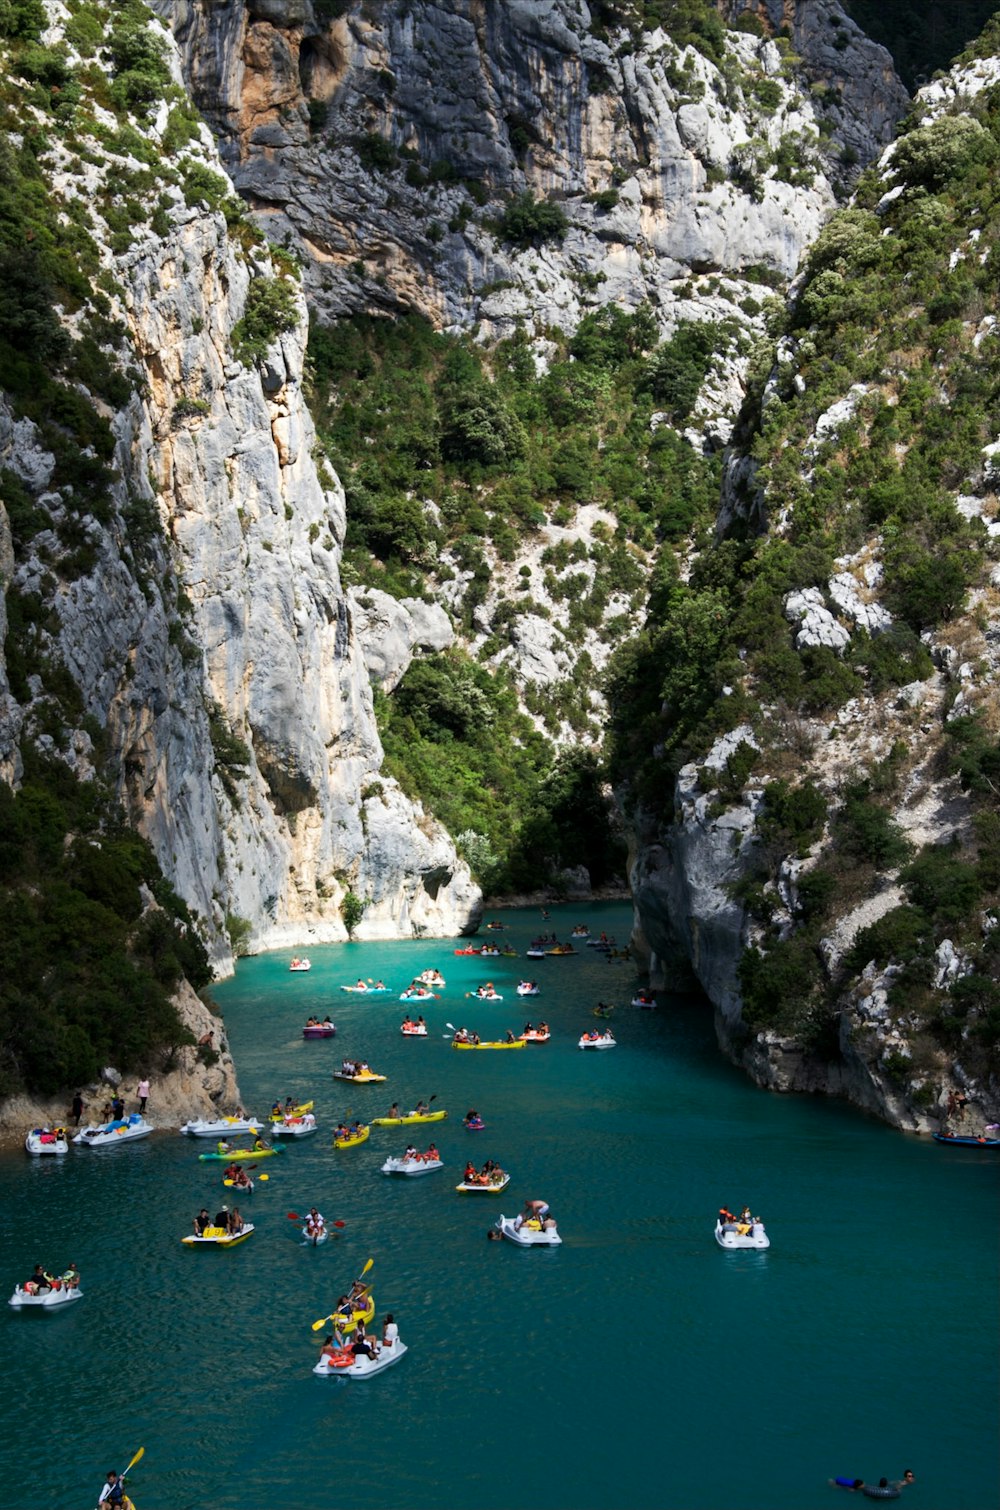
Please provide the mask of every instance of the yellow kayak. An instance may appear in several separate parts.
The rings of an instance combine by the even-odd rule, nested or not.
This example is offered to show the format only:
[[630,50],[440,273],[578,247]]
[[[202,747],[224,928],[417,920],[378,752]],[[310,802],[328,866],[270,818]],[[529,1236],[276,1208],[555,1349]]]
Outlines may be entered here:
[[383,1083],[388,1077],[367,1070],[352,1074],[347,1074],[342,1071],[333,1072],[333,1078],[355,1084],[376,1083]]
[[444,1109],[432,1112],[419,1114],[413,1113],[398,1117],[385,1117],[372,1119],[372,1126],[397,1126],[440,1121],[448,1117],[448,1113]]
[[523,1039],[518,1039],[513,1042],[499,1041],[488,1041],[477,1043],[453,1041],[452,1045],[453,1049],[474,1050],[515,1050],[525,1048],[525,1043]]
[[286,1112],[285,1110],[273,1111],[269,1114],[269,1120],[274,1123],[281,1122],[287,1117],[295,1117],[302,1116],[312,1111],[314,1106],[314,1101],[310,1101],[295,1106]]
[[274,1147],[261,1149],[229,1149],[225,1151],[198,1155],[199,1161],[210,1161],[217,1160],[244,1162],[250,1160],[257,1160],[283,1153],[284,1149],[281,1144]]
[[375,1313],[375,1303],[373,1295],[370,1293],[364,1310],[354,1310],[351,1319],[347,1319],[334,1315],[333,1320],[339,1331],[344,1334],[349,1333],[355,1329],[359,1321],[363,1321],[366,1327],[373,1320]]
[[367,1140],[370,1134],[370,1126],[363,1126],[359,1133],[343,1138],[334,1137],[334,1147],[338,1149],[343,1149],[355,1146]]

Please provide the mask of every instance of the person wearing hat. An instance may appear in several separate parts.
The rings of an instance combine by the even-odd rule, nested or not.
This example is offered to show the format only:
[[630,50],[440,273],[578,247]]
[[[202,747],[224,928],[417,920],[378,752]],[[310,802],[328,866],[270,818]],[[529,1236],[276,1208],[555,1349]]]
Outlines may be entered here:
[[216,1213],[213,1224],[216,1227],[228,1230],[229,1222],[229,1209],[228,1204],[223,1204],[220,1211]]

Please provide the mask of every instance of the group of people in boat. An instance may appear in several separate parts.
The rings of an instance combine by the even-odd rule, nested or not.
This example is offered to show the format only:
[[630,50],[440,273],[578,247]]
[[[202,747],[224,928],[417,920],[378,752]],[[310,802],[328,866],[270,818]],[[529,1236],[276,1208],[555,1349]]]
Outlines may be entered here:
[[432,999],[434,994],[427,983],[420,979],[413,979],[401,995],[403,999],[410,998],[419,1000]]
[[242,1231],[245,1225],[238,1207],[229,1208],[228,1204],[224,1204],[214,1217],[210,1217],[207,1207],[202,1207],[192,1222],[196,1236],[204,1236],[209,1228],[221,1229],[232,1236]]
[[[217,1143],[216,1150],[218,1154],[229,1154],[244,1151],[235,1148],[228,1140],[220,1139]],[[254,1134],[251,1152],[262,1152],[269,1151],[271,1146],[258,1134]]]
[[433,1140],[422,1155],[411,1142],[408,1146],[403,1157],[407,1161],[418,1161],[425,1162],[440,1161],[440,1154]]
[[486,1000],[501,999],[496,990],[493,981],[487,981],[485,985],[477,988],[475,994],[477,998]]
[[241,1189],[252,1190],[252,1182],[242,1165],[234,1161],[226,1166],[223,1177],[225,1181],[230,1181],[233,1187]]
[[752,1216],[750,1207],[745,1205],[738,1216],[734,1215],[725,1205],[719,1209],[719,1223],[721,1230],[734,1232],[741,1236],[747,1236],[755,1226],[763,1226],[761,1219],[757,1216]]
[[470,1159],[466,1164],[463,1176],[463,1183],[467,1185],[489,1186],[502,1183],[506,1176],[506,1171],[491,1158],[485,1162],[481,1169],[477,1170],[475,1165]]
[[359,1119],[355,1119],[349,1126],[342,1121],[338,1124],[334,1132],[334,1141],[343,1141],[359,1137],[364,1130],[364,1125]]
[[353,1341],[346,1343],[343,1335],[335,1324],[334,1332],[325,1337],[320,1356],[335,1360],[344,1358],[346,1352],[356,1358],[363,1355],[374,1361],[383,1349],[390,1349],[398,1342],[399,1332],[392,1313],[387,1313],[383,1323],[381,1342],[367,1335],[364,1321],[359,1321],[355,1327]]
[[480,1129],[486,1125],[477,1110],[473,1108],[468,1110],[463,1120],[464,1126],[469,1129]]
[[364,978],[360,977],[357,980],[353,989],[358,992],[365,992],[369,990],[378,991],[384,991],[389,989],[381,978],[373,982],[370,980],[366,982]]
[[315,1206],[312,1206],[306,1219],[305,1234],[312,1241],[322,1236],[326,1230],[326,1223],[325,1219]]
[[371,1073],[369,1063],[363,1059],[355,1060],[345,1058],[342,1062],[342,1067],[341,1071],[342,1075],[350,1078],[354,1078],[360,1075]]
[[36,1264],[31,1275],[21,1288],[30,1295],[36,1295],[50,1291],[77,1288],[80,1282],[80,1275],[75,1262],[71,1261],[66,1271],[62,1274],[57,1276],[46,1271],[41,1264]]
[[398,1103],[394,1101],[386,1115],[390,1119],[400,1119],[404,1116],[425,1117],[430,1113],[430,1104],[421,1098],[417,1102],[413,1110],[408,1113],[402,1113]]
[[328,1027],[333,1028],[334,1026],[331,1016],[327,1015],[323,1020],[315,1016],[310,1016],[307,1020],[306,1027]]
[[428,968],[420,973],[415,979],[415,983],[431,987],[444,987],[446,983],[445,978],[441,972],[435,968]]
[[534,1036],[548,1036],[550,1032],[548,1023],[542,1020],[536,1027],[529,1021],[525,1023],[522,1035],[523,1037]]
[[480,1044],[481,1040],[478,1034],[469,1032],[466,1027],[462,1027],[453,1035],[453,1042],[475,1045]]
[[420,1014],[414,1021],[408,1013],[401,1024],[401,1031],[406,1032],[410,1032],[419,1031],[422,1027],[426,1032],[426,1025],[424,1017]]

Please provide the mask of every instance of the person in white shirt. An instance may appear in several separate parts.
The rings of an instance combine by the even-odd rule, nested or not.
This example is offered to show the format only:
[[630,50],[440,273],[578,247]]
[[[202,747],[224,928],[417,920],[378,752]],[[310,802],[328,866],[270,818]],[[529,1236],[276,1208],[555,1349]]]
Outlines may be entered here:
[[382,1342],[382,1347],[391,1348],[398,1339],[398,1327],[394,1320],[392,1313],[388,1313],[385,1318]]

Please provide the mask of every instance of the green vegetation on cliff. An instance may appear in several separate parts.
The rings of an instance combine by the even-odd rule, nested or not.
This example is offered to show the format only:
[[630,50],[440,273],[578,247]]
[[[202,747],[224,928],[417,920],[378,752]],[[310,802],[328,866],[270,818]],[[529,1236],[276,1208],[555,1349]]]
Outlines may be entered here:
[[[164,879],[148,844],[124,824],[104,788],[96,781],[82,781],[60,761],[29,755],[23,781],[17,792],[0,781],[0,991],[0,1097],[22,1090],[46,1095],[96,1078],[107,1064],[126,1072],[147,1069],[158,1055],[193,1041],[168,997],[184,976],[198,990],[212,979],[206,953],[186,908]],[[142,888],[156,900],[157,907],[145,906]]]
[[[651,560],[662,545],[668,559],[711,520],[719,465],[698,455],[666,420],[684,421],[710,364],[737,338],[730,326],[683,325],[670,341],[659,343],[649,310],[632,314],[610,307],[586,316],[571,336],[549,332],[552,354],[544,371],[538,371],[528,336],[520,333],[486,353],[470,342],[440,335],[415,315],[396,321],[358,318],[311,331],[313,406],[322,442],[345,487],[348,517],[343,576],[405,596],[422,595],[462,576],[457,615],[467,635],[479,634],[481,663],[512,644],[521,615],[551,616],[534,592],[559,605],[559,638],[574,655],[574,672],[555,685],[522,687],[526,708],[554,735],[566,723],[593,743],[599,734],[589,693],[598,678],[582,642],[589,631],[622,634],[629,614],[644,606]],[[621,873],[622,849],[608,832],[608,802],[592,797],[602,784],[599,765],[559,766],[552,746],[522,713],[508,673],[457,655],[416,663],[384,706],[382,717],[390,770],[456,834],[478,836],[466,849],[487,884],[519,891],[565,865],[592,864],[595,883]],[[580,505],[597,503],[607,514],[589,539],[565,539],[539,550],[536,567],[523,566],[517,578],[500,583],[503,564],[516,561],[544,525],[569,526]],[[580,785],[578,804],[598,830],[584,861],[572,830],[547,818],[571,771]],[[480,606],[499,589],[484,639]]]

